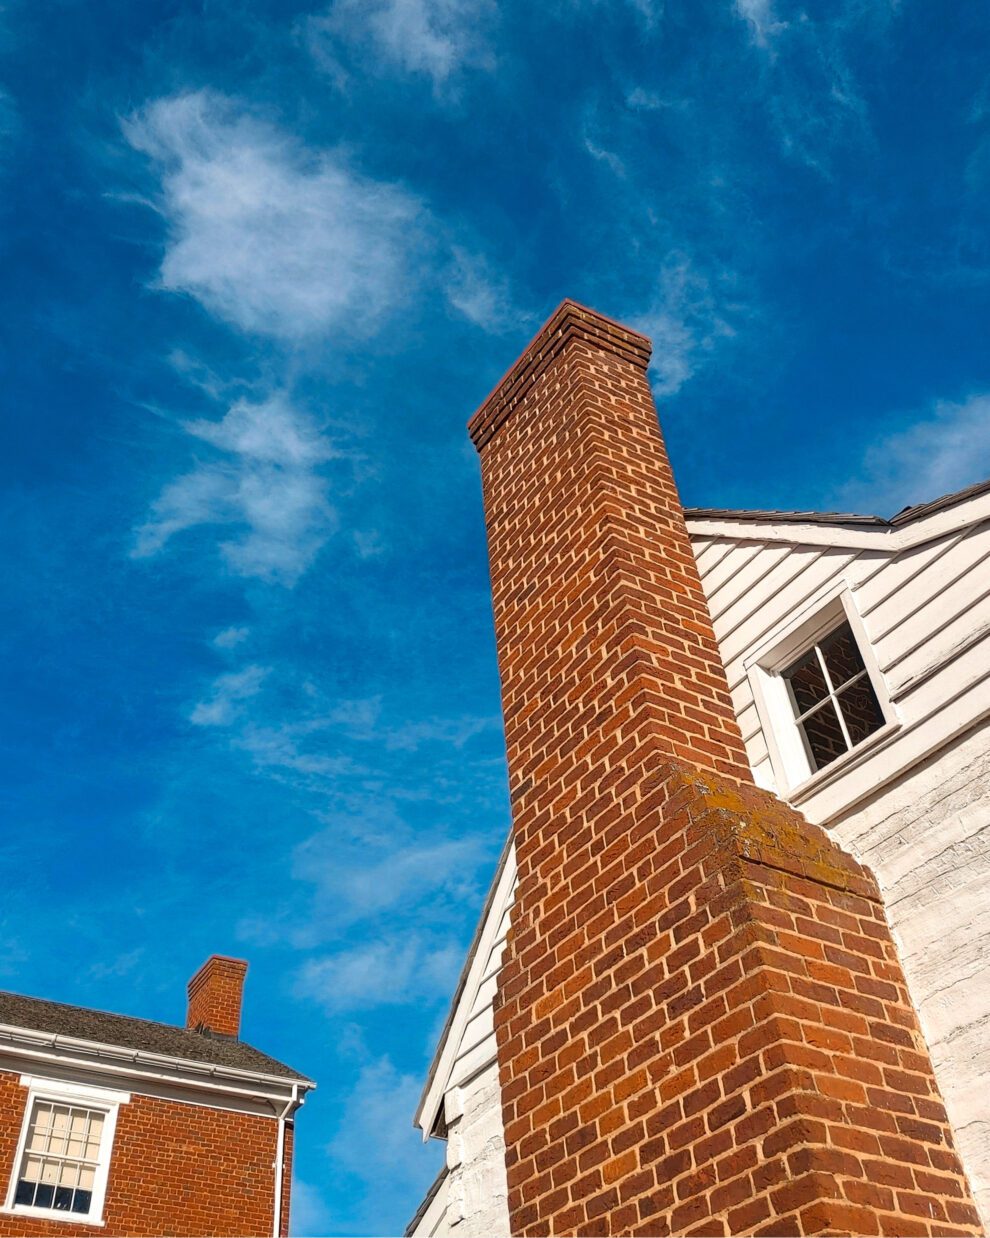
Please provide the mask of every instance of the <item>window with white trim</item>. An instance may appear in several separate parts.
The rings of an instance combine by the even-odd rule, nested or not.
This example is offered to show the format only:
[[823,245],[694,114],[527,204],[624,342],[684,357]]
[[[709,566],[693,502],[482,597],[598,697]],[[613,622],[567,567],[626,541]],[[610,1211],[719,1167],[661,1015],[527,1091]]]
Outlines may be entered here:
[[118,1104],[129,1101],[129,1095],[67,1083],[44,1081],[25,1076],[22,1080],[29,1088],[21,1134],[7,1198],[7,1210],[23,1215],[99,1224],[101,1220]]
[[847,620],[818,640],[791,664],[779,672],[786,686],[804,748],[812,771],[820,770],[867,738],[885,724],[884,715],[850,625]]
[[825,778],[857,750],[870,747],[899,725],[867,634],[848,587],[844,583],[771,629],[763,643],[744,660],[773,772],[774,790],[787,797],[820,775]]

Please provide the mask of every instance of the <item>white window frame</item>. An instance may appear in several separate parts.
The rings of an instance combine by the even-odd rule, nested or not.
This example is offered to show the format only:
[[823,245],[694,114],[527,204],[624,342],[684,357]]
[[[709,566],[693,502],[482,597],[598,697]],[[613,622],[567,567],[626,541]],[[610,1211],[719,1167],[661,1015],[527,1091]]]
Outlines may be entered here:
[[[103,1212],[117,1117],[119,1106],[130,1101],[130,1093],[56,1080],[23,1075],[20,1082],[27,1090],[23,1121],[14,1160],[10,1168],[10,1179],[2,1213],[93,1226],[104,1226]],[[89,1213],[83,1214],[14,1203],[31,1122],[37,1102],[83,1107],[100,1111],[105,1115]]]
[[[777,626],[757,649],[747,656],[744,662],[780,795],[790,797],[821,781],[829,780],[840,770],[861,757],[893,732],[900,724],[894,705],[890,698],[863,622],[855,606],[851,589],[844,583],[820,595],[800,611]],[[883,725],[862,741],[818,770],[813,769],[782,672],[792,666],[797,659],[843,623],[849,624],[884,719]]]

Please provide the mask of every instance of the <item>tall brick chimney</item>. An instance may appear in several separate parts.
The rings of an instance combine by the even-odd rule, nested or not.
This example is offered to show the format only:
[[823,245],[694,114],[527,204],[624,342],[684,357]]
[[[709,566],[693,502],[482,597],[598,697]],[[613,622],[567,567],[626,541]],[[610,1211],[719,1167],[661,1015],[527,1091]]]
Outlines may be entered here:
[[469,429],[481,456],[519,885],[495,1005],[511,1223],[513,1234],[938,1234],[978,1232],[978,1223],[873,878],[818,828],[753,785],[646,376],[649,340],[566,300],[473,418]]
[[235,1038],[239,1037],[244,979],[248,968],[248,962],[221,955],[211,955],[190,980],[187,988],[188,1000],[186,1028],[208,1032],[215,1035]]

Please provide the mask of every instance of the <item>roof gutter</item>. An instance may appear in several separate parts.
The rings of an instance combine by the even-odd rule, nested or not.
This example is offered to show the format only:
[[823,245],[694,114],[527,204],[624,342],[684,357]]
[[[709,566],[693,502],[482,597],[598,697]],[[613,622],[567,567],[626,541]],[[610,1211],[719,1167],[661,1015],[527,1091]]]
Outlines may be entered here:
[[250,1097],[271,1102],[273,1089],[281,1096],[290,1088],[293,1095],[315,1088],[315,1083],[302,1077],[286,1077],[247,1071],[212,1063],[203,1063],[151,1052],[87,1041],[83,1039],[0,1024],[0,1052],[7,1048],[29,1058],[58,1059],[60,1050],[68,1054],[95,1059],[116,1073],[130,1077],[143,1077],[211,1092]]

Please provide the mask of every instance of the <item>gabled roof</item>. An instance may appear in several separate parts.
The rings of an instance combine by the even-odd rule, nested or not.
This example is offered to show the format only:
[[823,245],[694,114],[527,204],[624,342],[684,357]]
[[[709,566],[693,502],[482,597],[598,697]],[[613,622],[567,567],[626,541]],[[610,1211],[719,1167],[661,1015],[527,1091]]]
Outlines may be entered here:
[[906,507],[889,519],[873,515],[828,512],[742,509],[686,508],[684,514],[690,519],[740,520],[756,522],[765,521],[775,523],[811,523],[827,525],[896,528],[936,512],[948,509],[961,502],[990,492],[990,479],[978,483],[928,502]]
[[211,1036],[172,1025],[0,991],[0,1026],[50,1034],[96,1045],[111,1046],[164,1056],[310,1084],[310,1080],[285,1064],[236,1039]]
[[873,515],[828,512],[691,508],[685,510],[689,531],[695,537],[768,540],[795,543],[869,548],[883,546],[889,549],[901,550],[990,518],[990,483],[990,479],[924,503],[909,506],[888,519]]

